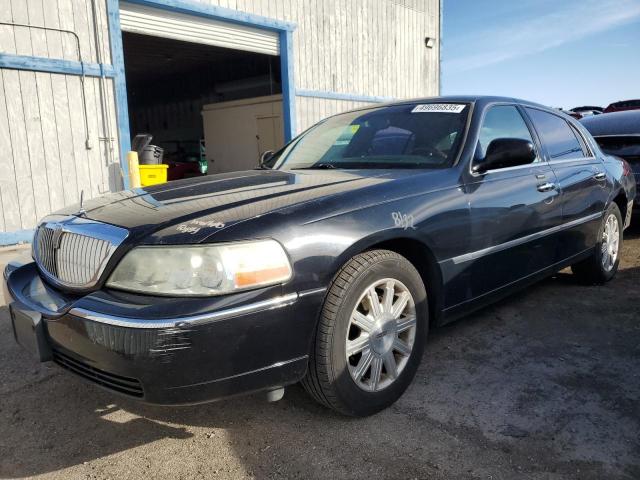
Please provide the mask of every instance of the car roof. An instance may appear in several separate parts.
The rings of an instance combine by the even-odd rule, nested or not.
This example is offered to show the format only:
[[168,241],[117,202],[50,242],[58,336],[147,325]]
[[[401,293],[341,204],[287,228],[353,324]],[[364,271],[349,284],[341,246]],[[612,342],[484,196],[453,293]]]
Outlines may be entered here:
[[603,107],[593,106],[578,106],[580,107],[575,107],[570,110],[570,111],[577,112],[584,111],[597,110],[602,111],[603,109]]
[[451,95],[449,96],[440,96],[416,98],[398,101],[394,101],[386,104],[387,105],[397,105],[417,103],[474,103],[479,106],[484,106],[491,103],[499,103],[501,102],[523,104],[522,105],[539,107],[545,109],[552,110],[551,108],[537,103],[511,97],[499,96],[471,95]]
[[622,107],[640,104],[640,99],[629,99],[627,100],[623,100],[611,103],[608,107]]
[[581,119],[580,121],[594,137],[613,135],[636,135],[640,134],[640,110],[628,110],[630,111],[613,112]]

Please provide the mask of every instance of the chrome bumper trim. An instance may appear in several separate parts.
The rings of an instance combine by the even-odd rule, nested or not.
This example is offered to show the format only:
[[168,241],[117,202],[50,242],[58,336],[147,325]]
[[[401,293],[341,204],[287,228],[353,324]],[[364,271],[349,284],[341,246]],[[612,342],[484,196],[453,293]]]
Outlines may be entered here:
[[227,319],[242,315],[256,313],[262,311],[286,307],[296,302],[298,298],[298,293],[289,294],[250,304],[203,314],[169,319],[163,319],[147,320],[136,318],[114,316],[95,312],[80,308],[73,308],[67,313],[81,318],[92,321],[110,325],[129,328],[148,329],[187,328],[194,326]]

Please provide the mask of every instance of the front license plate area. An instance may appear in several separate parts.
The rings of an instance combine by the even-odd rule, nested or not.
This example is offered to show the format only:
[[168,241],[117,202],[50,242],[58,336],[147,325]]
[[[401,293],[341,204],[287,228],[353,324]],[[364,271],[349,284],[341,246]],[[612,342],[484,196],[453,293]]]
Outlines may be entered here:
[[28,351],[38,360],[42,362],[49,361],[52,359],[51,349],[46,339],[42,317],[38,312],[22,310],[11,305],[10,312],[14,335],[16,342]]

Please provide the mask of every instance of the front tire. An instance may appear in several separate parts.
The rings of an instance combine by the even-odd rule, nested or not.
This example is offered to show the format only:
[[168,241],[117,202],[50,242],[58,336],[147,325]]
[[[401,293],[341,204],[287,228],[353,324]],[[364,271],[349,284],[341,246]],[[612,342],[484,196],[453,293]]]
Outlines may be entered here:
[[623,241],[622,215],[617,204],[613,203],[607,208],[598,232],[598,242],[592,255],[588,258],[572,266],[572,271],[579,281],[586,284],[603,284],[613,278],[618,270],[620,259],[620,252]]
[[422,356],[428,328],[428,304],[426,290],[419,273],[409,261],[395,252],[384,250],[373,250],[355,256],[344,265],[334,279],[324,303],[307,374],[302,383],[309,394],[319,402],[344,414],[355,416],[371,415],[393,404],[404,392],[414,377]]

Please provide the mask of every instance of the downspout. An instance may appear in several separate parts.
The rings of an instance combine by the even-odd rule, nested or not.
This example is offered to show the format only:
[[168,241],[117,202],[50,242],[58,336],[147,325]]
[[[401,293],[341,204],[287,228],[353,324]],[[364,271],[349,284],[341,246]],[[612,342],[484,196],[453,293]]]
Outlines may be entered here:
[[102,54],[102,37],[100,32],[98,15],[95,0],[91,0],[92,15],[93,21],[94,39],[96,47],[96,58],[97,62],[101,67],[101,74],[99,78],[99,90],[102,127],[103,136],[98,138],[105,143],[105,166],[109,167],[113,162],[113,143],[114,139],[111,134],[110,125],[107,112],[105,79],[104,72],[102,68],[103,63]]
[[443,28],[443,0],[439,0],[439,21],[438,44],[438,95],[441,96],[442,94],[442,50]]
[[80,40],[78,35],[74,31],[63,29],[10,22],[0,22],[0,25],[6,25],[8,26],[57,32],[69,34],[73,36],[75,40],[77,57],[82,69],[80,78],[81,84],[81,95],[83,108],[85,129],[85,149],[91,149],[90,132],[89,130],[88,117],[85,89],[85,69],[84,62],[82,57]]

